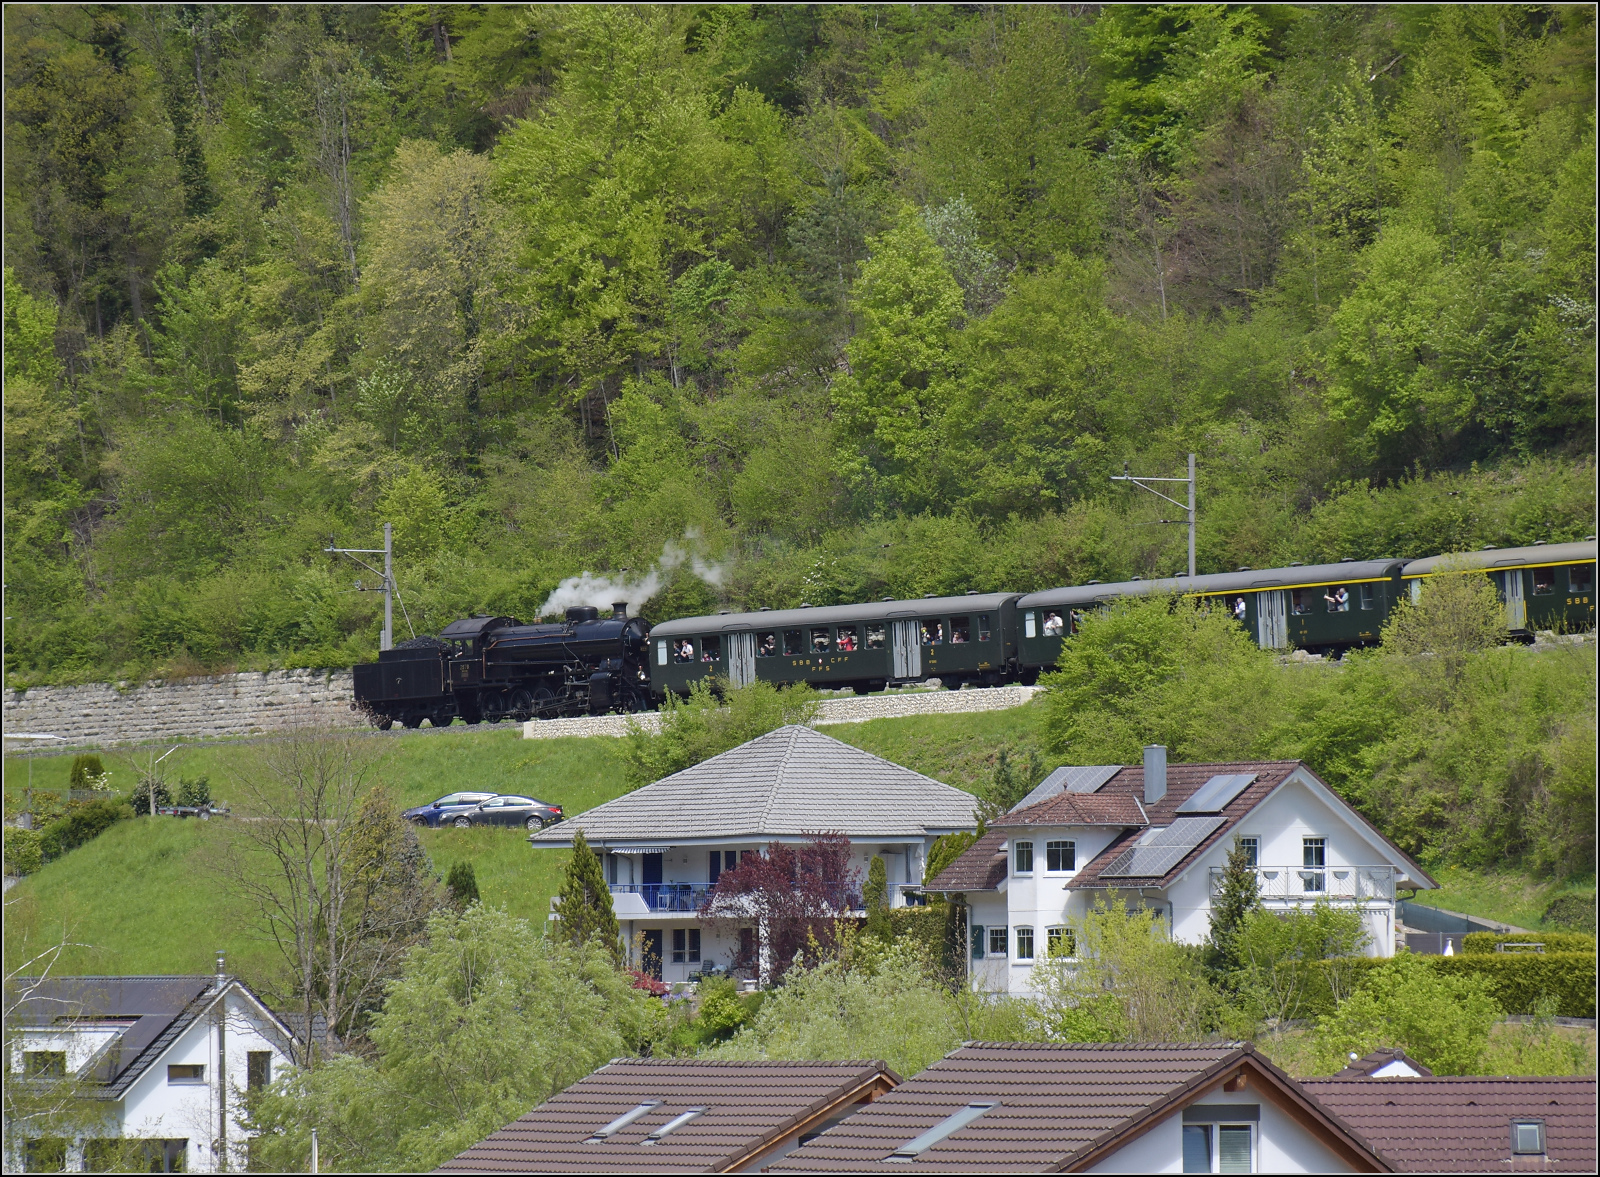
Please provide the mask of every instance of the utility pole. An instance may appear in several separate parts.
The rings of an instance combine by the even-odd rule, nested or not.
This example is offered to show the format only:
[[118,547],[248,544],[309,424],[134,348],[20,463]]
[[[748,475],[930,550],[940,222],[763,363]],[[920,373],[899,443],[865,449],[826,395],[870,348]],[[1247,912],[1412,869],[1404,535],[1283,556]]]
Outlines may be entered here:
[[[378,570],[358,558],[360,554],[379,554],[383,555],[382,588],[384,595],[384,623],[380,641],[380,652],[393,649],[393,633],[392,614],[394,598],[397,594],[392,568],[392,523],[383,524],[384,544],[383,549],[346,549],[336,547],[330,536],[329,546],[322,550],[328,553],[346,555],[363,568],[378,575]],[[401,607],[410,630],[409,617],[402,600]],[[361,582],[356,581],[357,591],[364,591]]]
[[[1188,576],[1192,578],[1196,575],[1196,480],[1195,455],[1191,452],[1188,456],[1187,478],[1162,478],[1130,475],[1127,462],[1124,463],[1124,475],[1111,477],[1111,481],[1127,481],[1186,511],[1186,520],[1174,520],[1162,519],[1155,521],[1161,524],[1186,523],[1188,530]],[[1150,482],[1187,483],[1187,505],[1145,484]]]

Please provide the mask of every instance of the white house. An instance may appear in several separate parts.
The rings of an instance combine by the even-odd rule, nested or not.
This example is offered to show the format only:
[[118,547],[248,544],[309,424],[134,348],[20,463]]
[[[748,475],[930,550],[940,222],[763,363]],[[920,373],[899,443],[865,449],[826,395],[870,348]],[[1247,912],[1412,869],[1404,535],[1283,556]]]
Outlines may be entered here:
[[842,832],[852,842],[852,866],[863,878],[873,855],[884,859],[894,906],[919,889],[929,846],[940,835],[976,827],[974,796],[804,727],[791,724],[529,837],[535,847],[569,846],[579,829],[602,860],[615,911],[637,963],[665,982],[684,980],[749,953],[747,946],[704,929],[697,913],[721,874],[771,842],[800,843],[818,832]]
[[1118,894],[1131,906],[1148,908],[1181,943],[1200,943],[1209,936],[1211,899],[1236,836],[1252,856],[1262,902],[1268,910],[1290,910],[1323,901],[1360,912],[1373,956],[1391,956],[1396,948],[1396,891],[1434,888],[1436,882],[1299,761],[1166,765],[1165,748],[1151,746],[1142,766],[1093,766],[1060,768],[929,884],[928,890],[966,896],[971,980],[981,990],[1031,994],[1034,963],[1051,955],[1073,953],[1073,932],[1088,909],[1105,896]]
[[156,1172],[244,1170],[248,1140],[241,1122],[247,1090],[268,1084],[293,1060],[291,1031],[243,982],[223,972],[213,976],[77,976],[13,980],[7,994],[9,1067],[21,1081],[45,1085],[72,1080],[76,1094],[104,1106],[102,1122],[77,1126],[69,1138],[8,1132],[19,1155],[6,1157],[7,1171],[45,1170],[91,1171],[128,1165],[130,1148],[140,1168]]

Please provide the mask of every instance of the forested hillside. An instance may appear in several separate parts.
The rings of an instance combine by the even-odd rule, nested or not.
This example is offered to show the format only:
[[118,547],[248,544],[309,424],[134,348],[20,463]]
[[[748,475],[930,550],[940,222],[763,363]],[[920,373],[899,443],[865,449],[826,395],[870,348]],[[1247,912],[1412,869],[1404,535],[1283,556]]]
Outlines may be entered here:
[[1184,538],[1156,501],[1108,481],[1123,469],[1173,475],[1191,450],[1200,465],[1199,570],[1575,538],[1594,532],[1595,250],[1594,13],[1589,6],[1130,7],[11,5],[5,11],[5,444],[6,669],[13,683],[258,665],[348,664],[375,651],[380,603],[324,546],[374,547],[393,521],[405,612],[419,633],[474,611],[533,617],[566,577],[606,604],[622,580],[654,619],[708,609],[1043,585],[1178,571]]

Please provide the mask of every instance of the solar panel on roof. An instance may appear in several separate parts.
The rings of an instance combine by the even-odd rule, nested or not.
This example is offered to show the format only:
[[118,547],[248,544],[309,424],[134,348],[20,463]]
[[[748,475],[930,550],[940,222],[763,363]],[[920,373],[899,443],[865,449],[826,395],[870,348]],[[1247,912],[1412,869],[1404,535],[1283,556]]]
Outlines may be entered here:
[[1176,812],[1180,814],[1191,813],[1213,813],[1222,810],[1256,779],[1258,774],[1248,773],[1214,775],[1193,794],[1177,807]]
[[1053,771],[1020,802],[1012,808],[1013,812],[1049,799],[1063,792],[1074,793],[1094,793],[1121,769],[1119,765],[1105,766],[1062,766]]
[[1150,829],[1100,873],[1101,877],[1159,877],[1164,875],[1224,823],[1224,817],[1177,817],[1169,826]]

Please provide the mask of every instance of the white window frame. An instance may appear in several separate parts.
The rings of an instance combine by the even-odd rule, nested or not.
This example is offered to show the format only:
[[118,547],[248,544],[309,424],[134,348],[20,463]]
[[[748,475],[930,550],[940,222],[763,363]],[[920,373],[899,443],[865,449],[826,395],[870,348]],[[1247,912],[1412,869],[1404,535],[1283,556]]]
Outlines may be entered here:
[[[1034,873],[1034,843],[1030,841],[1018,841],[1013,843],[1012,852],[1013,875],[1019,877],[1031,877]],[[1028,867],[1024,870],[1020,864],[1020,856],[1023,846],[1027,848]]]
[[1248,1172],[1252,1174],[1260,1172],[1260,1141],[1259,1124],[1252,1122],[1237,1122],[1224,1120],[1205,1123],[1183,1123],[1184,1128],[1204,1128],[1208,1134],[1209,1172],[1213,1174],[1221,1174],[1220,1133],[1221,1129],[1247,1129],[1250,1137],[1250,1158]]
[[[1047,839],[1046,844],[1046,860],[1045,873],[1066,875],[1076,873],[1076,852],[1075,839]],[[1066,852],[1070,855],[1073,865],[1059,870],[1052,870],[1049,865],[1049,856],[1051,852],[1051,846],[1066,846]]]
[[[1015,947],[1014,961],[1032,963],[1035,958],[1035,945],[1034,928],[1030,925],[1019,925],[1014,927],[1013,932]],[[1023,933],[1027,933],[1028,953],[1024,956],[1022,952]]]
[[[1010,929],[1007,925],[987,925],[987,949],[986,956],[991,958],[996,957],[1004,959],[1009,958],[1010,947],[1009,943]],[[998,952],[995,947],[997,940],[1000,945]]]
[[[1046,959],[1053,959],[1072,960],[1076,959],[1076,936],[1074,931],[1069,925],[1052,925],[1045,928],[1045,951]],[[1052,956],[1050,949],[1050,943],[1053,934],[1058,934],[1060,939],[1070,941],[1071,951],[1063,956]]]

